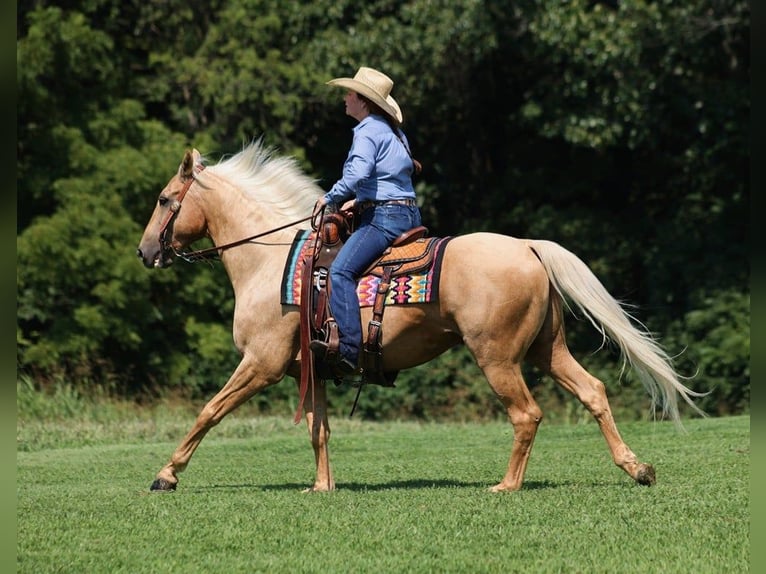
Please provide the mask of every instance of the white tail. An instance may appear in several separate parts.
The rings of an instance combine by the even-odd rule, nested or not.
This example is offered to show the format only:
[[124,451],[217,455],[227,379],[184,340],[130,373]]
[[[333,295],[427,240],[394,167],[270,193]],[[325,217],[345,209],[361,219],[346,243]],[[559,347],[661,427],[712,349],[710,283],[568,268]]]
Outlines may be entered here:
[[582,313],[602,335],[604,343],[611,340],[619,347],[623,361],[623,370],[628,364],[633,369],[651,396],[654,406],[661,405],[663,414],[680,423],[677,399],[678,394],[700,415],[707,416],[693,401],[693,397],[701,397],[707,394],[693,391],[679,381],[680,377],[673,367],[671,358],[660,346],[646,327],[626,311],[624,304],[612,297],[596,276],[581,259],[555,242],[543,240],[527,240],[528,244],[542,262],[551,283],[569,309],[574,313],[568,301],[572,301]]

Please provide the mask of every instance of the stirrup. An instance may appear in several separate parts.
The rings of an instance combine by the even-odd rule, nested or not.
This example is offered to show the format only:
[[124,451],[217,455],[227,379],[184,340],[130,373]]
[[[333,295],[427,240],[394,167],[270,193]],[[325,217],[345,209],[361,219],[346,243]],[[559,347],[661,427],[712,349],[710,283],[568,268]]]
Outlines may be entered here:
[[319,339],[315,339],[310,342],[309,346],[316,358],[320,359],[329,364],[334,364],[338,362],[339,358],[338,349],[332,349],[331,345],[323,340]]
[[338,326],[334,319],[330,318],[325,321],[324,329],[318,332],[318,337],[309,342],[309,346],[315,356],[329,363],[335,363],[340,360],[339,347],[340,347]]

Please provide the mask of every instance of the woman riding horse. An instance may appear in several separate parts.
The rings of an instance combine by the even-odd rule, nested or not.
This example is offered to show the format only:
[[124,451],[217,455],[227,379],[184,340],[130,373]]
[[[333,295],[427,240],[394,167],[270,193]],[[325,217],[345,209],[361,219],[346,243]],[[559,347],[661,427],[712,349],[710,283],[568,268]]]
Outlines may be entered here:
[[361,275],[402,233],[422,224],[411,177],[416,168],[406,136],[399,127],[403,120],[401,109],[390,93],[394,83],[388,76],[371,68],[361,66],[354,77],[332,79],[327,84],[347,88],[344,111],[358,122],[354,130],[352,145],[343,168],[343,175],[328,192],[317,200],[313,215],[318,215],[327,204],[337,209],[355,201],[360,216],[358,227],[348,238],[330,267],[330,312],[338,327],[339,349],[332,348],[331,339],[312,341],[311,348],[317,356],[334,365],[336,374],[342,377],[358,371],[362,332],[356,288]]

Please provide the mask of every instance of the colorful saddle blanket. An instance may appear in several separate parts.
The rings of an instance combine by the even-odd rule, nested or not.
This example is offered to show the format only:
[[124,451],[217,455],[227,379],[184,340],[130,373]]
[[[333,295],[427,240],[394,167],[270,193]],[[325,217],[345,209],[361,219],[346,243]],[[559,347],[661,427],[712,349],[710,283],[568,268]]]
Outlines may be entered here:
[[[417,272],[394,276],[385,301],[385,305],[427,303],[438,300],[439,280],[444,248],[451,237],[435,238],[433,264],[427,269]],[[300,305],[302,276],[304,258],[313,245],[313,233],[310,229],[298,232],[293,242],[284,268],[281,291],[281,304]],[[360,279],[357,290],[361,307],[373,307],[380,277],[369,274]]]

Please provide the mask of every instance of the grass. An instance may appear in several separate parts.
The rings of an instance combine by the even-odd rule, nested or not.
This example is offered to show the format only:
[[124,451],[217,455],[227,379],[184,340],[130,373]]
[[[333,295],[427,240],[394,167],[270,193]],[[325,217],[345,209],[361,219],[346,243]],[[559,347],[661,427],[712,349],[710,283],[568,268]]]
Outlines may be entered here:
[[245,412],[231,415],[204,440],[173,494],[150,494],[147,488],[193,421],[187,408],[166,406],[137,412],[94,410],[79,418],[50,413],[44,419],[30,418],[25,404],[17,425],[17,572],[41,574],[50,572],[127,573],[283,573],[410,572],[414,573],[583,572],[737,573],[749,571],[750,416],[685,421],[687,433],[679,433],[671,423],[632,422],[619,426],[624,438],[640,458],[655,465],[659,480],[653,488],[640,487],[613,464],[596,424],[540,427],[522,491],[495,495],[486,490],[504,474],[513,436],[510,424],[467,424],[396,422],[372,423],[343,419],[334,420],[331,453],[338,490],[320,495],[300,492],[313,482],[314,460],[304,424],[293,426],[290,417],[254,419]]

